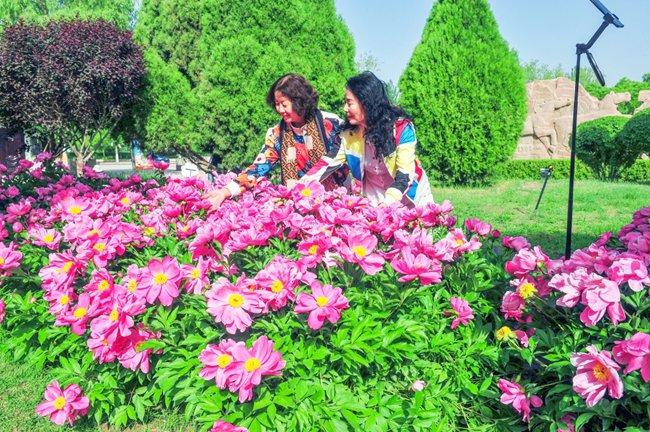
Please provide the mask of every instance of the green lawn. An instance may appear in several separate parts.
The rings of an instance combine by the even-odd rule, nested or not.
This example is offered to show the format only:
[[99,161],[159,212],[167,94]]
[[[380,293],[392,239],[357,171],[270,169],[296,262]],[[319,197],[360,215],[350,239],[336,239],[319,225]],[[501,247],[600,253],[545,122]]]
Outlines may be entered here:
[[[533,211],[542,186],[542,181],[517,180],[499,181],[492,186],[483,188],[433,187],[434,198],[438,202],[448,199],[454,204],[454,212],[461,222],[468,217],[478,217],[490,223],[505,235],[524,235],[534,244],[539,244],[553,259],[563,255],[565,242],[568,190],[568,180],[549,180],[538,211]],[[634,211],[645,206],[650,206],[650,186],[630,183],[611,183],[592,180],[576,181],[574,190],[573,249],[586,247],[604,231],[613,231],[615,235],[620,228],[630,222]]]
[[[514,180],[500,182],[488,188],[450,188],[434,187],[434,195],[437,202],[448,199],[454,204],[456,214],[462,222],[466,217],[478,217],[491,223],[504,234],[526,236],[535,244],[539,244],[554,258],[560,256],[564,250],[568,180],[554,180],[549,182],[537,214],[533,212],[542,182]],[[578,181],[575,190],[574,235],[574,248],[587,246],[600,234],[608,230],[617,231],[622,226],[630,222],[632,213],[639,208],[650,205],[650,186],[624,183],[606,183],[595,181]],[[46,371],[37,372],[25,366],[8,362],[0,358],[0,389],[0,431],[56,431],[60,429],[45,419],[37,416],[33,410],[40,401],[45,387],[51,378]],[[129,431],[189,431],[193,429],[180,415],[165,412],[152,414],[152,420],[144,425],[134,425]],[[106,427],[98,428],[81,421],[74,430],[93,431],[108,431]]]

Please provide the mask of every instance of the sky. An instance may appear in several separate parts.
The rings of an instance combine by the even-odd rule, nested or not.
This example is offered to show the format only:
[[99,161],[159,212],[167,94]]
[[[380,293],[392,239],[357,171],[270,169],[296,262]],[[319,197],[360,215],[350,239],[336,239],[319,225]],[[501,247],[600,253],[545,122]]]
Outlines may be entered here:
[[[575,64],[575,43],[586,43],[602,22],[602,15],[589,0],[489,0],[501,33],[510,46],[517,51],[522,62],[536,60],[553,68],[559,65],[568,72]],[[383,80],[397,82],[422,34],[423,29],[433,4],[432,0],[335,0],[337,10],[348,26],[356,42],[357,55],[366,53],[375,58],[379,65],[377,72]],[[625,26],[617,29],[611,24],[600,37],[591,50],[605,77],[606,85],[613,86],[622,76],[639,81],[644,73],[650,72],[650,0],[600,0],[608,9],[619,17]],[[583,57],[583,65],[588,65]]]

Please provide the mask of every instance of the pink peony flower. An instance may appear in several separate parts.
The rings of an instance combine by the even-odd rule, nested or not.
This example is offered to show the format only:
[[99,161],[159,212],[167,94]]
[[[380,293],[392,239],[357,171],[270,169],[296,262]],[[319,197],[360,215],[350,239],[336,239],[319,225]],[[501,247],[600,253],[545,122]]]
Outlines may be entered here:
[[16,246],[13,242],[6,246],[2,243],[0,243],[0,276],[5,276],[11,274],[13,270],[20,266],[20,263],[23,256],[21,252],[17,250]]
[[518,252],[523,249],[530,249],[531,245],[528,240],[523,237],[519,236],[515,237],[503,236],[502,243],[504,247],[514,250]]
[[36,407],[36,413],[41,416],[49,417],[52,422],[61,426],[67,421],[71,426],[78,417],[83,416],[87,413],[89,406],[89,400],[82,392],[81,388],[75,384],[70,384],[63,391],[57,381],[53,380],[46,388],[44,395],[45,400]]
[[481,236],[486,236],[492,232],[492,226],[488,223],[476,218],[468,218],[465,222],[465,227],[469,232],[477,234]]
[[530,420],[531,409],[531,405],[537,409],[543,405],[542,399],[535,395],[526,396],[525,389],[519,383],[508,381],[504,379],[500,379],[498,382],[498,386],[502,393],[500,399],[501,403],[507,405],[512,404],[513,407],[518,413],[523,415],[523,420],[527,422]]
[[44,246],[51,250],[57,250],[61,239],[60,233],[53,229],[45,229],[41,227],[35,227],[28,230],[28,234],[34,239],[33,242],[36,245],[40,246]]
[[617,362],[623,365],[627,365],[624,372],[626,374],[640,369],[642,378],[646,382],[650,382],[650,334],[641,332],[638,332],[629,339],[615,342],[615,346],[612,350],[612,353]]
[[523,312],[525,305],[525,301],[520,295],[513,291],[508,291],[503,295],[502,303],[500,309],[506,319],[510,319],[521,320]]
[[550,265],[550,260],[537,245],[532,250],[528,249],[520,249],[513,259],[505,264],[505,271],[517,277],[523,277],[536,270],[546,271]]
[[240,381],[241,369],[235,362],[232,352],[232,348],[237,345],[245,346],[244,342],[237,342],[231,339],[223,340],[217,345],[210,344],[199,354],[199,359],[204,366],[199,373],[201,377],[207,380],[214,379],[217,386],[222,389],[226,389],[232,382]]
[[565,294],[560,298],[555,302],[559,306],[571,308],[577,305],[580,300],[583,291],[586,285],[586,281],[591,275],[583,268],[579,268],[571,273],[561,273],[554,275],[548,284],[548,286]]
[[143,277],[141,285],[138,289],[144,291],[147,303],[152,304],[158,299],[163,306],[170,306],[175,298],[179,296],[179,283],[181,279],[181,269],[176,259],[168,256],[161,260],[156,259],[152,259],[147,266],[148,272]]
[[626,318],[625,312],[620,304],[620,292],[618,286],[615,282],[592,273],[586,280],[586,286],[582,293],[581,301],[586,307],[580,315],[581,321],[587,326],[593,326],[607,313],[612,323],[616,324]]
[[235,334],[238,331],[245,331],[252,323],[251,314],[264,312],[264,305],[257,292],[251,292],[241,285],[247,282],[241,277],[235,286],[224,278],[220,278],[207,293],[208,312],[214,317],[215,322],[224,324],[226,331],[231,334]]
[[469,324],[470,320],[474,319],[473,311],[468,302],[463,299],[456,297],[451,297],[450,302],[453,309],[453,313],[455,316],[451,324],[451,328],[452,330],[456,328],[461,324],[465,325]]
[[612,398],[618,399],[623,396],[623,383],[618,374],[620,367],[612,360],[611,355],[608,351],[599,351],[592,345],[587,348],[588,353],[575,353],[571,355],[571,364],[577,367],[576,374],[573,379],[573,388],[586,402],[587,406],[592,407],[608,392]]
[[318,281],[314,281],[311,286],[312,290],[312,294],[300,293],[298,296],[295,311],[297,313],[309,313],[308,320],[308,325],[313,331],[321,328],[326,319],[331,323],[336,323],[340,318],[341,312],[349,307],[348,300],[342,293],[341,288],[334,288],[330,285],[321,285]]
[[300,281],[300,272],[295,262],[281,256],[277,256],[274,260],[269,263],[265,268],[256,275],[255,281],[260,289],[259,294],[261,298],[271,310],[276,311],[284,307],[288,301],[295,301],[296,297],[294,292]]
[[141,370],[145,374],[149,372],[150,366],[150,356],[153,351],[152,348],[142,349],[141,345],[148,340],[160,338],[160,333],[155,333],[139,325],[131,333],[129,337],[124,339],[124,347],[119,351],[118,360],[124,367],[133,371]]
[[409,282],[416,279],[420,280],[421,284],[435,284],[441,282],[442,278],[442,270],[439,261],[432,259],[421,253],[414,252],[411,247],[407,246],[401,250],[401,257],[394,258],[391,262],[391,266],[399,273],[403,275],[399,279],[400,282]]
[[[234,359],[240,366],[241,375],[238,382],[232,383],[238,388],[239,394],[239,401],[244,402],[252,399],[253,395],[252,391],[253,387],[259,385],[263,376],[277,376],[281,375],[281,371],[285,366],[285,361],[283,360],[280,352],[274,350],[274,343],[265,336],[260,336],[253,344],[250,350],[241,345],[235,345],[231,348]],[[233,387],[231,384],[230,388],[232,392]]]
[[608,277],[619,285],[627,282],[629,286],[633,291],[638,292],[642,290],[644,285],[650,286],[650,277],[648,271],[648,269],[643,261],[639,259],[626,257],[615,260],[613,264],[608,268],[607,273]]
[[98,302],[92,301],[91,295],[84,293],[79,296],[78,302],[65,314],[61,318],[61,322],[71,326],[71,330],[74,334],[81,335],[85,333],[88,320],[97,316],[97,312]]
[[196,265],[191,265],[185,264],[181,266],[182,276],[185,282],[185,291],[195,294],[199,294],[208,286],[210,282],[208,277],[208,273],[210,269],[210,261],[200,256]]
[[248,432],[248,429],[241,427],[236,426],[230,423],[226,422],[222,420],[217,420],[213,425],[209,432]]
[[373,252],[377,245],[377,238],[368,232],[359,230],[348,233],[346,241],[339,245],[339,252],[343,258],[352,263],[359,264],[364,271],[370,275],[376,274],[383,268],[384,260],[379,254]]
[[303,257],[299,260],[306,268],[311,268],[320,263],[326,253],[332,245],[331,237],[323,234],[321,234],[306,239],[298,243],[297,250]]

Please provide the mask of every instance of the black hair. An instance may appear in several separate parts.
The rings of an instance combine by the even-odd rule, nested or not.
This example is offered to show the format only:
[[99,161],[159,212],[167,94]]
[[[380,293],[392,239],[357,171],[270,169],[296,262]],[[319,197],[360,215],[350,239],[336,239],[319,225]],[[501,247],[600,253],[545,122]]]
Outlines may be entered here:
[[[399,118],[411,119],[410,117],[401,107],[391,104],[386,91],[386,84],[371,72],[366,71],[349,79],[346,84],[346,88],[352,92],[359,101],[365,113],[366,130],[364,138],[373,144],[375,148],[375,153],[378,158],[382,158],[393,152],[395,147],[393,128],[395,121]],[[356,128],[350,124],[347,119],[342,126],[343,130]]]

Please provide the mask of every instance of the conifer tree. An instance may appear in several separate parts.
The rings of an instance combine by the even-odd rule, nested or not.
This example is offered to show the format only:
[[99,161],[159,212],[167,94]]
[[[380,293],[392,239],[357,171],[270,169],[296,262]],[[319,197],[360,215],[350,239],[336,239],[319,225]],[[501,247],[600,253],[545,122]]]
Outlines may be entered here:
[[526,98],[523,75],[516,56],[499,33],[498,26],[486,0],[439,0],[433,7],[424,29],[422,38],[399,82],[403,107],[414,117],[419,145],[419,154],[432,177],[445,182],[467,184],[484,182],[489,179],[496,165],[512,156],[526,116]]

